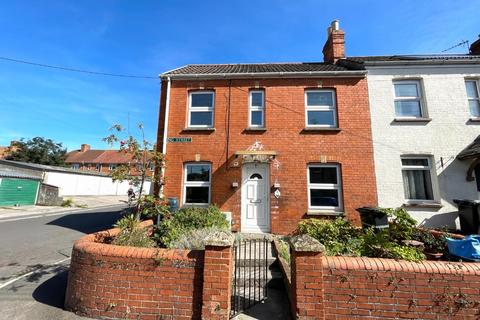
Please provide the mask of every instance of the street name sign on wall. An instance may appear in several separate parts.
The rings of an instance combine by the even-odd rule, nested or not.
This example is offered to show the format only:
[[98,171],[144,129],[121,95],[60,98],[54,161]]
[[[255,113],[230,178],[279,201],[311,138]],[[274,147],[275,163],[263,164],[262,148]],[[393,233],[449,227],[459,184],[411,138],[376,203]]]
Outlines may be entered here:
[[167,140],[168,143],[183,143],[192,142],[192,138],[190,137],[169,137]]

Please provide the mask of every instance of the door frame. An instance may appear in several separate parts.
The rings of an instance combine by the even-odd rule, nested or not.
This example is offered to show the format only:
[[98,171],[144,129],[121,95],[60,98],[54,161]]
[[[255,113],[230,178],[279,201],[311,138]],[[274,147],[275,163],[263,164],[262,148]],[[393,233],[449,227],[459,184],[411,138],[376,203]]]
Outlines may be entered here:
[[[241,232],[254,233],[267,233],[271,232],[270,201],[270,167],[269,163],[245,163],[242,167],[241,193]],[[245,228],[246,226],[245,220],[246,214],[246,205],[245,201],[246,185],[246,181],[248,178],[246,174],[248,170],[254,165],[261,166],[265,168],[265,178],[264,176],[265,184],[265,194],[266,202],[265,206],[266,224],[265,228],[259,228],[255,230]]]

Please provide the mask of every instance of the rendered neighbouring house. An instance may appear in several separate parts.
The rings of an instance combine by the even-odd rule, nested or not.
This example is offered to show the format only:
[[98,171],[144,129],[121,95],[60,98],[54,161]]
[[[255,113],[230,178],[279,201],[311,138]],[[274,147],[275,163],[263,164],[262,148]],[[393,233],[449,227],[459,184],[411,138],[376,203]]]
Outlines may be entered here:
[[284,63],[205,65],[189,65],[161,74],[162,85],[157,146],[166,155],[165,182],[163,188],[164,196],[178,198],[181,205],[203,206],[214,203],[223,211],[231,213],[233,231],[287,233],[295,229],[300,219],[312,216],[335,216],[344,214],[350,219],[358,222],[357,207],[377,204],[366,75],[366,70],[355,70],[338,65],[338,60],[344,57],[344,33],[335,21],[329,29],[328,38],[323,50],[324,63]]
[[480,39],[471,45],[471,53],[462,55],[391,56],[375,57],[357,57],[344,59],[339,63],[345,67],[368,71],[368,83],[379,207],[388,207],[404,206],[418,222],[430,226],[454,225],[457,217],[457,209],[452,199],[479,200],[480,180],[480,153],[479,142],[471,145],[480,134],[480,106],[479,102],[480,74]]

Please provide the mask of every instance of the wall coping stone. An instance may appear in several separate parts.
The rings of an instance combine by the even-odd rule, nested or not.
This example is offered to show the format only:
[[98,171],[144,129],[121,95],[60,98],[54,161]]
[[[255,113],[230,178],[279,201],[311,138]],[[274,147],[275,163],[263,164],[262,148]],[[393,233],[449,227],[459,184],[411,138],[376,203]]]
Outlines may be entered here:
[[321,253],[325,251],[325,249],[324,245],[319,242],[319,241],[308,235],[304,234],[300,235],[298,235],[291,238],[289,242],[290,242],[290,245],[295,252],[312,252]]
[[205,246],[206,246],[229,247],[233,245],[234,241],[234,237],[232,233],[228,231],[215,231],[208,235],[204,240]]

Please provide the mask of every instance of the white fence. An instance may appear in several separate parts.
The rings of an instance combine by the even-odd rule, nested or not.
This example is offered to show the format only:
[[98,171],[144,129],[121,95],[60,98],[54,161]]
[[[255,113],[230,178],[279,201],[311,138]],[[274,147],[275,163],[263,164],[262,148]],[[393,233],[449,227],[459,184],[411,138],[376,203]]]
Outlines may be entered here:
[[[59,188],[59,196],[91,195],[126,195],[129,188],[129,184],[127,181],[121,182],[113,182],[111,178],[102,176],[81,174],[62,172],[45,172],[44,183],[56,186]],[[144,183],[144,190],[145,194],[149,194],[151,183],[148,181]]]

